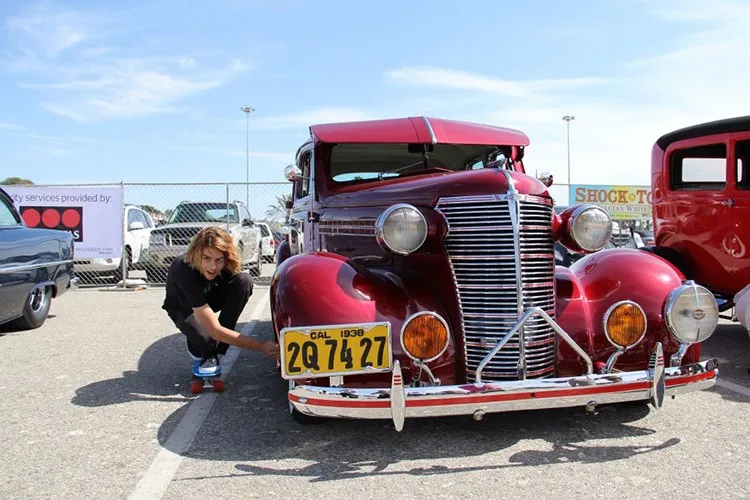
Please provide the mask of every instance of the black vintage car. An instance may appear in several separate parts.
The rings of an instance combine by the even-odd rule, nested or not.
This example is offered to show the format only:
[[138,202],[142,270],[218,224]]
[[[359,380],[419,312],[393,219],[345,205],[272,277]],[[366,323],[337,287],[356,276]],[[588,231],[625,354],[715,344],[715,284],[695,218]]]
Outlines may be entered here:
[[8,194],[0,187],[0,325],[7,324],[12,328],[27,329],[39,328],[45,321],[49,312],[52,299],[59,296],[78,283],[73,271],[74,243],[70,232],[59,230],[30,228],[26,226]]

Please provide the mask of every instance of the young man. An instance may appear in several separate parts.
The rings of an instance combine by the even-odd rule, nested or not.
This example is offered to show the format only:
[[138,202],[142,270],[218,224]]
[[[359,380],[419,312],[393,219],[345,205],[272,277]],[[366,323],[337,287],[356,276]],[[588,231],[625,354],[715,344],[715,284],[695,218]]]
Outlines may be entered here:
[[[219,356],[225,354],[230,344],[253,351],[258,351],[274,359],[279,359],[279,346],[273,341],[263,342],[241,334],[235,331],[236,324],[253,290],[253,282],[249,273],[241,273],[241,259],[230,234],[220,227],[208,227],[200,231],[193,239],[184,256],[175,259],[169,269],[166,282],[166,296],[162,307],[187,339],[188,351],[195,362],[194,370],[202,374],[220,374]],[[217,320],[215,311],[221,311]]]

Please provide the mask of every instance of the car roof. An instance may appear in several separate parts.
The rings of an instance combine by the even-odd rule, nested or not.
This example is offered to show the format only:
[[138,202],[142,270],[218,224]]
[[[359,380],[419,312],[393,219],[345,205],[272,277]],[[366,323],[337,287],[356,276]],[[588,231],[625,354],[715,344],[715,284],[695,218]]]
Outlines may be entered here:
[[414,117],[311,125],[310,132],[319,141],[329,143],[437,143],[457,144],[527,146],[530,142],[526,134],[520,131],[513,129],[460,121],[419,116]]
[[731,118],[701,123],[675,130],[661,136],[656,142],[661,149],[666,150],[669,145],[678,141],[711,135],[737,132],[750,131],[750,116],[740,116]]

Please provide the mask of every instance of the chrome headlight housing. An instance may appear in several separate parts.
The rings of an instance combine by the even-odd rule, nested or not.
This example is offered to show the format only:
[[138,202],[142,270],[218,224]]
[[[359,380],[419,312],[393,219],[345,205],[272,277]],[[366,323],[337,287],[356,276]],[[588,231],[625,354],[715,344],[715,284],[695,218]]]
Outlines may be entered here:
[[571,237],[580,248],[587,251],[597,251],[605,247],[612,235],[612,222],[610,217],[604,210],[597,206],[591,205],[584,205],[574,210],[569,220],[569,229]]
[[672,335],[681,343],[688,344],[703,342],[711,336],[717,327],[719,319],[718,305],[715,298],[711,292],[705,288],[697,285],[690,280],[671,292],[665,301],[664,314],[666,325]]
[[410,204],[396,204],[386,209],[378,218],[375,224],[377,241],[384,248],[396,254],[407,255],[415,251],[422,246],[426,239],[428,230],[428,225],[426,219],[420,211]]

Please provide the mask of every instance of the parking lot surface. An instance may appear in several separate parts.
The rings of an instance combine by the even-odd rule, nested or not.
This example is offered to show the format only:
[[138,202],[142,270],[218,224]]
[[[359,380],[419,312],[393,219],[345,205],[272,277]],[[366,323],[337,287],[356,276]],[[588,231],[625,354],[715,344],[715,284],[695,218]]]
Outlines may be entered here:
[[[720,384],[712,389],[667,400],[660,412],[644,405],[602,407],[593,416],[582,409],[556,410],[489,415],[480,423],[468,417],[409,420],[400,434],[389,421],[330,420],[316,425],[299,425],[288,414],[285,383],[270,360],[261,355],[231,348],[225,361],[226,391],[216,395],[209,391],[195,397],[189,393],[190,365],[183,338],[160,308],[165,290],[154,287],[139,291],[109,291],[100,288],[80,289],[54,301],[50,318],[37,331],[0,331],[3,368],[0,372],[0,439],[3,444],[3,472],[0,476],[0,498],[183,498],[187,497],[298,498],[486,498],[533,497],[656,498],[686,496],[720,498],[747,497],[750,491],[747,415],[750,408],[750,338],[740,326],[724,322],[704,347],[704,356],[716,356],[720,363]],[[241,319],[242,332],[262,338],[271,338],[267,278],[261,279]]]

